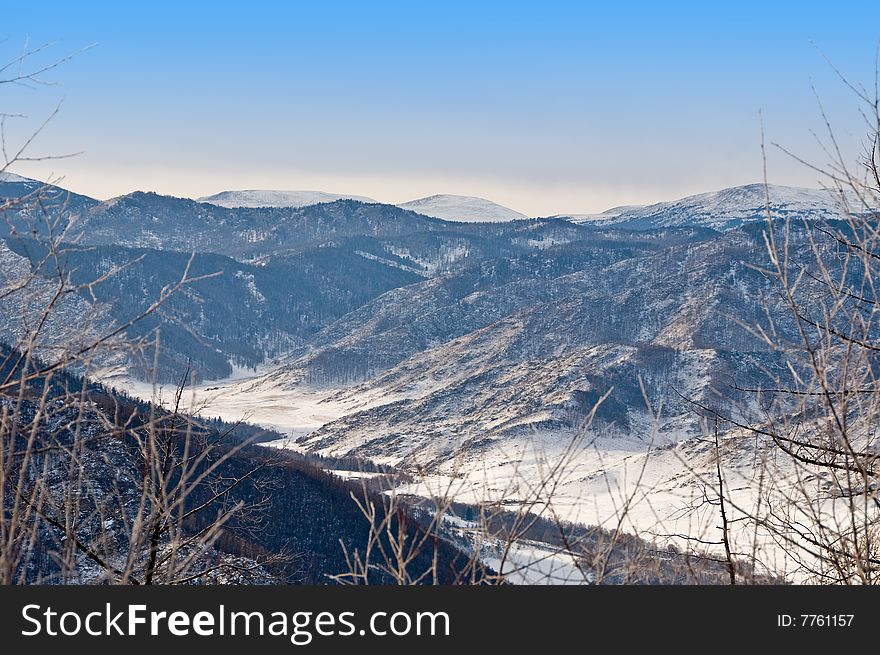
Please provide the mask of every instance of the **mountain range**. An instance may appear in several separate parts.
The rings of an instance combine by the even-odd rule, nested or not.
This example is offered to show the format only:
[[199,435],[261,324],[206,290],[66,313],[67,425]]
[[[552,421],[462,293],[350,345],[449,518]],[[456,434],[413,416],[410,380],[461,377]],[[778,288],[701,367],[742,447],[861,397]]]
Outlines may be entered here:
[[[497,221],[494,202],[464,203],[476,211],[487,205],[489,221],[447,221],[399,207],[345,198],[306,206],[227,207],[140,191],[103,202],[53,187],[42,190],[44,211],[63,211],[77,242],[64,253],[79,283],[117,269],[88,299],[116,322],[148,307],[152,297],[178,280],[192,252],[191,275],[216,275],[191,286],[187,298],[171,299],[158,315],[130,329],[141,337],[162,324],[166,349],[159,368],[160,379],[173,379],[188,360],[203,379],[224,378],[237,366],[255,367],[285,355],[284,378],[326,382],[350,381],[384,371],[406,359],[502,321],[530,317],[531,341],[558,353],[560,347],[580,347],[613,338],[625,344],[652,344],[679,349],[695,345],[741,351],[743,343],[701,338],[709,330],[722,331],[706,301],[723,292],[728,306],[748,308],[758,290],[742,286],[751,276],[740,268],[744,247],[756,258],[762,247],[750,224],[765,221],[768,196],[771,217],[826,218],[842,215],[831,194],[818,190],[750,185],[648,206],[619,208],[595,217],[558,217]],[[31,207],[7,210],[6,266],[13,267],[12,252],[36,265],[45,256],[32,232],[48,229]],[[38,182],[7,173],[0,183],[0,198],[23,197],[41,187]],[[675,278],[691,260],[710,269],[706,276]],[[449,206],[451,196],[435,196],[406,205]],[[571,321],[552,347],[546,344],[562,316]],[[663,311],[654,313],[650,302],[662,303]],[[741,280],[729,287],[738,269]]]
[[[437,194],[431,196],[397,204],[401,208],[413,211],[422,215],[451,221],[470,222],[488,222],[507,221],[527,218],[526,215],[488,200],[476,197],[445,194]],[[341,200],[354,200],[366,203],[379,204],[376,200],[363,196],[334,194],[317,191],[249,190],[241,191],[225,191],[210,196],[200,197],[198,201],[223,207],[232,208],[279,207],[288,208],[296,208]]]
[[[579,431],[599,399],[604,398],[590,425],[601,451],[625,461],[651,438],[653,444],[671,448],[698,448],[702,425],[693,403],[723,406],[728,413],[758,411],[736,388],[762,387],[787,362],[742,326],[761,324],[778,301],[760,267],[768,262],[764,234],[768,219],[794,218],[792,240],[807,243],[809,221],[846,218],[832,194],[819,190],[749,185],[643,207],[621,207],[601,215],[527,218],[488,202],[439,196],[398,206],[345,197],[299,206],[310,199],[301,194],[212,196],[211,203],[138,192],[103,202],[51,188],[43,212],[62,212],[77,238],[64,249],[63,264],[79,283],[107,276],[63,308],[68,328],[83,324],[122,325],[178,280],[185,269],[200,278],[126,333],[145,342],[161,334],[159,360],[128,358],[115,382],[133,389],[154,374],[168,382],[191,368],[200,380],[222,380],[243,367],[254,371],[246,378],[211,383],[212,410],[231,421],[243,415],[295,436],[295,449],[323,455],[359,457],[445,475],[510,470],[528,442],[553,452]],[[11,208],[0,269],[9,280],[30,266],[50,281],[43,245],[47,221],[29,208]],[[591,484],[598,471],[611,469],[584,450],[580,482],[570,482],[571,499],[598,492]],[[34,193],[34,183],[20,177],[0,181],[0,199]],[[5,315],[0,338],[13,343],[22,328]],[[674,490],[681,472],[675,469],[664,483]],[[795,329],[780,319],[778,330]]]

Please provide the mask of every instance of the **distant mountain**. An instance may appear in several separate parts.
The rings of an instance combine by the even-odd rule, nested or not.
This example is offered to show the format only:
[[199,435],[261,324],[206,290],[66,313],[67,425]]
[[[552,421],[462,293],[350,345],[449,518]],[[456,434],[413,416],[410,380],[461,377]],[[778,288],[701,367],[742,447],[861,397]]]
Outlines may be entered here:
[[561,214],[554,215],[553,218],[559,218],[569,220],[576,223],[581,223],[588,224],[592,222],[602,222],[616,217],[625,212],[640,209],[644,206],[638,205],[626,205],[612,208],[600,213],[589,214],[587,213]]
[[398,206],[424,215],[451,221],[472,222],[493,222],[517,220],[528,218],[524,214],[482,198],[456,195],[440,194],[403,203]]
[[[774,218],[820,219],[840,218],[843,214],[838,197],[828,190],[781,186],[777,185],[750,184],[687,197],[676,201],[656,203],[648,206],[613,210],[597,215],[583,215],[572,217],[576,221],[584,224],[608,226],[615,225],[630,229],[647,229],[659,227],[686,226],[699,226],[722,230],[729,230],[750,222],[766,220],[768,195],[771,214]],[[859,210],[858,202],[848,197],[855,210]]]
[[238,191],[225,191],[212,195],[199,198],[198,201],[228,208],[244,208],[267,207],[295,208],[340,200],[354,200],[366,203],[377,203],[374,199],[363,196],[327,193],[319,191],[299,190],[288,191],[282,190],[242,190]]

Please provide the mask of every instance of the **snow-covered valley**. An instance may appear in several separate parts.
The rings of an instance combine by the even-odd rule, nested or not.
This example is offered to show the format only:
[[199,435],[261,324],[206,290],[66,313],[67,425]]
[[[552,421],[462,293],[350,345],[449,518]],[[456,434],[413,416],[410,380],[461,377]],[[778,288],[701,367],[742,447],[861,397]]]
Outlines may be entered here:
[[[368,458],[377,464],[397,466],[406,472],[410,481],[387,490],[393,493],[551,515],[563,521],[631,533],[658,544],[705,549],[705,543],[719,541],[717,509],[704,502],[715,483],[715,461],[704,434],[678,420],[653,419],[645,413],[627,435],[594,426],[583,429],[526,429],[510,437],[475,446],[465,433],[450,434],[440,457],[432,450],[418,450],[415,456],[401,456],[395,448],[374,451]],[[333,456],[346,456],[370,441],[359,431],[354,431],[343,444],[319,448],[309,444],[314,434],[337,422],[357,423],[358,414],[373,410],[381,413],[398,404],[417,400],[437,391],[437,383],[426,382],[404,394],[388,390],[369,392],[353,388],[271,385],[273,370],[254,375],[196,385],[187,391],[188,408],[206,417],[218,416],[229,422],[244,420],[282,433],[286,437],[262,446]],[[507,565],[519,582],[583,583],[582,574],[558,548],[537,543],[516,545]],[[730,443],[731,457],[725,459],[725,476],[733,497],[743,510],[750,510],[760,501],[753,482],[762,473],[752,453],[743,453],[738,436],[732,433],[721,438]],[[782,551],[765,538],[758,547],[761,561],[778,574],[791,566]],[[165,400],[174,389],[128,381],[125,388],[146,399]],[[747,530],[732,534],[734,544],[745,551],[754,546],[755,535]],[[407,435],[408,443],[423,443],[416,424]],[[338,471],[345,479],[360,479],[356,472]],[[478,529],[462,529],[463,534],[478,534]]]

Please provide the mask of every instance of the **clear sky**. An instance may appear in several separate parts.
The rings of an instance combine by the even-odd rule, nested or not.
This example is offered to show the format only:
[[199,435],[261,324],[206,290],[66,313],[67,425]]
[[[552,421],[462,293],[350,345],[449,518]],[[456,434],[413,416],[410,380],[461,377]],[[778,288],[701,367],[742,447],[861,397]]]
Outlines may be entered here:
[[[58,40],[45,59],[97,44],[46,77],[60,84],[36,89],[0,86],[0,113],[26,113],[30,118],[8,122],[11,139],[33,127],[63,98],[62,110],[35,143],[32,155],[84,151],[74,159],[22,164],[15,171],[28,176],[65,175],[64,186],[103,199],[138,189],[194,197],[229,189],[313,189],[370,196],[390,203],[437,193],[483,196],[532,215],[600,211],[614,205],[659,201],[762,179],[759,109],[768,138],[820,163],[825,160],[809,131],[823,128],[811,85],[816,88],[846,147],[856,148],[864,130],[855,98],[836,80],[817,47],[854,81],[873,86],[880,21],[880,2],[512,2],[203,2],[4,2],[0,4],[0,56],[14,58],[27,37],[32,45]],[[818,175],[771,149],[768,172],[772,183],[816,186]]]

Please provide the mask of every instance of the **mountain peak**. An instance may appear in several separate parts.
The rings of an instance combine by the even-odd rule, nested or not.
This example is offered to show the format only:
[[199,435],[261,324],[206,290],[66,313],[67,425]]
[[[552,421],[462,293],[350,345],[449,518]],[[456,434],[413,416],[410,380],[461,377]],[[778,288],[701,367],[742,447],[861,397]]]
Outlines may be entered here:
[[483,198],[478,197],[447,194],[437,194],[399,204],[399,207],[425,215],[446,220],[464,222],[500,222],[528,218],[526,215]]

